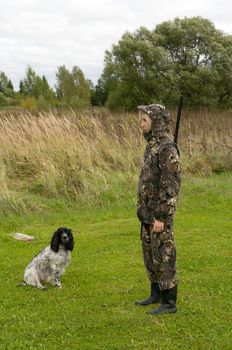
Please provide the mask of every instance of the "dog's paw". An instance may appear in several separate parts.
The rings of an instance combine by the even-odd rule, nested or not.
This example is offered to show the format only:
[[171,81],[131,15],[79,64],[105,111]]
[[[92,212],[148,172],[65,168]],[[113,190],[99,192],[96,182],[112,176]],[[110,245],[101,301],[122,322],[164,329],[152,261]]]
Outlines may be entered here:
[[37,289],[40,289],[46,291],[48,288],[45,286],[41,285],[37,287],[39,288]]

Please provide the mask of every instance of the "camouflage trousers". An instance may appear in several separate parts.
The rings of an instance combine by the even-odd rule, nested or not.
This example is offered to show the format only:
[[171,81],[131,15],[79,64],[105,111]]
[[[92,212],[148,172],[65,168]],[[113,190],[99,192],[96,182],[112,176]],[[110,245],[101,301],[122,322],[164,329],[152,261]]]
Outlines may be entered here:
[[160,290],[164,290],[172,288],[177,285],[178,282],[176,270],[176,248],[174,240],[173,229],[173,217],[169,217],[165,222],[164,227],[164,231],[160,233],[152,232],[152,226],[143,223],[141,226],[141,232],[142,246],[144,262],[147,272],[148,277],[151,283],[158,282]]

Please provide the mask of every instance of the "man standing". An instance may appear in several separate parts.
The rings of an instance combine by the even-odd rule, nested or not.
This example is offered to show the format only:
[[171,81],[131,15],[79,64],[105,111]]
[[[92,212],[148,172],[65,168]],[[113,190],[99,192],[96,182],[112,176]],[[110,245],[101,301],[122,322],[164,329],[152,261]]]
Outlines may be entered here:
[[138,201],[137,214],[141,224],[141,237],[144,262],[151,285],[151,291],[150,295],[147,299],[135,302],[136,304],[145,306],[155,303],[160,303],[160,307],[151,311],[148,313],[154,315],[165,313],[172,313],[177,311],[176,305],[177,293],[176,250],[173,233],[173,219],[176,207],[180,185],[180,166],[179,153],[175,143],[168,138],[169,125],[171,120],[170,114],[162,105],[155,104],[144,106],[139,106],[141,121],[141,128],[147,143],[142,167],[138,185]]

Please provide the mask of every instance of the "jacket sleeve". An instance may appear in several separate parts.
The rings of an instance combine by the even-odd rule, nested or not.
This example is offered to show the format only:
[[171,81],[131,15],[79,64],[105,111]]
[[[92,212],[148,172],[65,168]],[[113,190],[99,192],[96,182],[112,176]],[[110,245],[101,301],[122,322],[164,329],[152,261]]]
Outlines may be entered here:
[[174,215],[176,208],[178,197],[180,185],[180,164],[179,153],[175,144],[171,143],[165,146],[162,150],[159,155],[160,180],[159,187],[159,202],[155,214],[155,219],[160,221],[164,221],[170,215]]

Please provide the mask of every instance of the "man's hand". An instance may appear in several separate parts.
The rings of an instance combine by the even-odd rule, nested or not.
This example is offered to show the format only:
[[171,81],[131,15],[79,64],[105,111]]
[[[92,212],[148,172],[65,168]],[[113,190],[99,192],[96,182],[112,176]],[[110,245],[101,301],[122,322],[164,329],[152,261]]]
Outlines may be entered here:
[[163,222],[156,220],[153,222],[153,232],[159,233],[163,231],[164,229],[164,222]]

